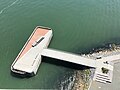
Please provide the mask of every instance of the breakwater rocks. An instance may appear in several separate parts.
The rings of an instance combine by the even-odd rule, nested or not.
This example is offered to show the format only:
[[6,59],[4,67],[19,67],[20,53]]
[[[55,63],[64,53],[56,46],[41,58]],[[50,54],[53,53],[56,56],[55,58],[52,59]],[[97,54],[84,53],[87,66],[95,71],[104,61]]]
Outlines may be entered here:
[[[87,69],[85,69],[81,71],[82,70],[76,70],[74,76],[75,76],[74,87],[73,85],[73,90],[88,90],[89,87],[91,82],[92,82],[92,77],[93,79],[95,69],[91,68]],[[95,60],[100,57],[105,57],[113,55],[120,54],[120,45],[116,44],[108,44],[103,47],[102,45],[102,49],[100,46],[100,48],[92,49],[93,50],[88,53],[86,54],[81,54],[81,56],[88,58],[95,59]]]
[[82,70],[78,71],[76,71],[75,76],[76,76],[73,88],[73,90],[87,90],[89,87],[91,76],[90,77],[91,73],[91,70],[90,69],[86,69],[84,70],[80,71]]
[[89,58],[96,59],[99,57],[105,57],[117,54],[120,54],[120,45],[114,44],[105,44],[107,45],[103,47],[102,45],[102,48],[98,48],[94,49],[93,47],[93,49],[90,53],[86,54],[81,54],[81,56]]

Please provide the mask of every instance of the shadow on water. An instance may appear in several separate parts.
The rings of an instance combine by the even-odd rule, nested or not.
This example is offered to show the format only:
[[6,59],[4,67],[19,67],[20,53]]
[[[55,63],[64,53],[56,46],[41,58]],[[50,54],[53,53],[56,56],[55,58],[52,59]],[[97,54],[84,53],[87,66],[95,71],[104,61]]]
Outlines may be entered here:
[[[71,69],[76,70],[80,70],[89,69],[89,67],[81,65],[75,64],[76,63],[71,63],[69,62],[56,59],[46,57],[42,57],[42,62],[48,63],[51,64],[58,66],[60,66]],[[25,75],[18,74],[11,71],[11,75],[14,77],[22,79],[26,78],[30,78],[34,75],[25,74]]]
[[65,67],[70,69],[77,70],[82,70],[90,68],[89,67],[77,64],[69,62],[56,59],[46,57],[42,57],[42,61],[46,63],[53,64],[53,65]]
[[31,78],[32,76],[27,74],[23,75],[15,73],[11,71],[12,72],[10,72],[12,76],[18,78],[22,79],[27,78]]

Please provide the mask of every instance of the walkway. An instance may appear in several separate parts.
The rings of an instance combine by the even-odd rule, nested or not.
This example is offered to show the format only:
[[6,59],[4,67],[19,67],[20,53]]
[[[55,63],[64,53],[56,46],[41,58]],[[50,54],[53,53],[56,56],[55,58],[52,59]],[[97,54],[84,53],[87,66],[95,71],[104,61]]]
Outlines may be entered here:
[[77,64],[84,65],[85,66],[97,68],[98,66],[99,68],[102,67],[109,69],[109,70],[113,70],[113,66],[109,65],[110,64],[105,64],[102,62],[96,60],[83,57],[82,57],[79,55],[70,53],[57,50],[53,49],[44,49],[41,54],[43,56],[44,56],[57,59],[60,60],[61,60],[74,63]]

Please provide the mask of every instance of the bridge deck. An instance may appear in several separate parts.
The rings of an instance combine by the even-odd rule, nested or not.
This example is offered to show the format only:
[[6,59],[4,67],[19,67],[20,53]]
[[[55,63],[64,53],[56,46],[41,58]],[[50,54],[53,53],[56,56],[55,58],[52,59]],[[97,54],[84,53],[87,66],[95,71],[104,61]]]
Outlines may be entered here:
[[108,64],[104,64],[103,62],[96,60],[83,57],[82,57],[79,55],[71,53],[61,51],[53,49],[44,49],[41,54],[43,56],[49,57],[61,60],[74,63],[77,64],[84,65],[85,66],[92,67],[96,68],[97,67],[101,68],[104,67],[110,70],[113,70],[113,66],[112,66]]
[[69,53],[65,52],[52,49],[45,49],[42,51],[42,55],[44,56],[53,58],[61,60],[70,62],[83,65],[91,67],[96,67],[96,63],[95,60],[90,59],[82,57],[79,55]]

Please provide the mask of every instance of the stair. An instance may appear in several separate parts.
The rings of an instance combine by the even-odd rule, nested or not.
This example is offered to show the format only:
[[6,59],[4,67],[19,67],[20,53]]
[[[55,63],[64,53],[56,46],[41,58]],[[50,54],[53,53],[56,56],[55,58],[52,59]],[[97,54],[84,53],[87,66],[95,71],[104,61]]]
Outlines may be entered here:
[[94,75],[93,80],[98,82],[108,84],[106,83],[111,83],[112,81],[113,71],[110,71],[106,74],[102,73],[100,70],[96,70]]
[[111,83],[112,81],[111,75],[100,73],[96,72],[93,79],[94,80],[101,83],[106,83],[104,84],[108,83]]

